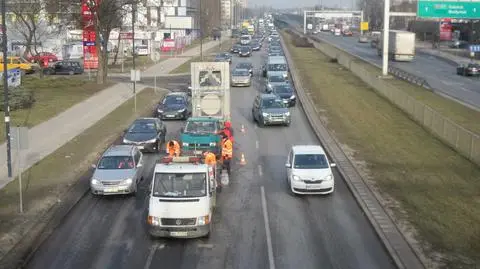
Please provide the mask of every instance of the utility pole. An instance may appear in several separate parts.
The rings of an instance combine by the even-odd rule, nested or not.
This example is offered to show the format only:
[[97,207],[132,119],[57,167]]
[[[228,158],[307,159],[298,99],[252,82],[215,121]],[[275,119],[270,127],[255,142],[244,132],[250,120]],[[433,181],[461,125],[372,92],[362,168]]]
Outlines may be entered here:
[[[136,75],[135,50],[135,14],[136,4],[134,3],[132,3],[132,52],[133,56],[132,63],[132,67],[134,71],[133,82],[134,105],[134,110],[135,114],[137,112],[136,87],[136,81],[137,77]],[[6,0],[1,0],[4,1]]]
[[200,27],[200,56],[202,63],[203,61],[203,30],[202,13],[203,13],[202,6],[202,0],[199,0],[200,5],[199,10],[200,8],[200,14],[199,18],[200,24],[199,29]]
[[1,13],[2,21],[1,19],[2,26],[1,24],[2,30],[2,37],[3,59],[4,57],[3,64],[3,76],[4,98],[4,112],[5,128],[7,148],[7,161],[8,177],[11,178],[12,176],[12,168],[11,145],[10,121],[9,94],[8,79],[7,60],[6,62],[8,48],[7,41],[6,16],[6,0],[1,0]]

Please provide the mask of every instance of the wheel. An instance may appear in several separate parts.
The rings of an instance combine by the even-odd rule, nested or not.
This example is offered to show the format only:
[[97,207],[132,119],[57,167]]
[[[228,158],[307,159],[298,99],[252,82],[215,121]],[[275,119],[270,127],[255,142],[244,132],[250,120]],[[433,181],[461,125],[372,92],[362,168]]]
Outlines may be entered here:
[[284,124],[286,125],[284,126],[289,127],[291,122],[288,122]]
[[262,128],[265,127],[265,121],[262,119],[264,118],[260,119],[260,121],[258,121],[258,126]]

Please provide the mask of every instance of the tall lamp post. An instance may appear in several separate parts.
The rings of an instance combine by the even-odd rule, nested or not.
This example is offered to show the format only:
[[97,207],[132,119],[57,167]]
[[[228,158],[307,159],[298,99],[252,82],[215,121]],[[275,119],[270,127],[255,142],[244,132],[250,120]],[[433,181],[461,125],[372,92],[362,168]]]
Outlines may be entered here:
[[133,79],[133,85],[134,105],[134,110],[135,114],[137,110],[136,89],[136,83],[137,75],[136,71],[135,50],[135,16],[136,8],[135,3],[132,3],[132,54],[133,58],[132,59]]
[[[11,178],[12,176],[12,168],[11,145],[10,119],[9,102],[8,74],[7,63],[5,59],[3,62],[3,77],[4,99],[4,112],[5,128],[7,148],[7,163],[8,177]],[[6,15],[6,0],[1,0],[1,13],[2,21],[1,19],[2,35],[2,41],[3,55],[4,59],[6,58],[8,49],[7,40]]]
[[200,37],[200,58],[202,62],[203,60],[203,31],[202,12],[203,14],[202,5],[202,0],[199,0],[199,6],[200,12],[199,17],[200,25],[199,23]]

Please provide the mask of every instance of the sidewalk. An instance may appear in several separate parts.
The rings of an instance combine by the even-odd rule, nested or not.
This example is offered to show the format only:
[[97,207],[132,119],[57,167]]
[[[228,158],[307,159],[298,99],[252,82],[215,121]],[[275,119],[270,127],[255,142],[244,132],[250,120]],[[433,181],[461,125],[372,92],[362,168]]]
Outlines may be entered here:
[[433,49],[432,47],[432,43],[430,42],[420,41],[416,41],[416,48],[419,52],[431,55],[437,57],[442,58],[449,61],[453,64],[459,65],[462,64],[467,64],[473,62],[480,64],[480,60],[473,60],[467,57],[458,56],[448,52],[442,50],[442,48],[437,49]]
[[[114,110],[127,100],[133,97],[132,87],[130,83],[120,83],[102,91],[82,102],[77,104],[45,122],[33,127],[29,131],[29,149],[22,152],[20,159],[22,171],[26,170],[36,163],[44,158],[87,129]],[[195,47],[185,51],[184,56],[190,57],[174,58],[163,61],[145,70],[144,74],[167,74],[191,58],[199,54],[199,47]],[[6,149],[6,143],[0,144],[0,189],[13,180],[18,172],[16,168],[18,160],[17,151],[12,146],[12,164],[14,177],[8,179]],[[210,41],[203,44],[203,49],[206,50],[218,44],[218,41]],[[138,93],[147,87],[138,85],[137,92]]]

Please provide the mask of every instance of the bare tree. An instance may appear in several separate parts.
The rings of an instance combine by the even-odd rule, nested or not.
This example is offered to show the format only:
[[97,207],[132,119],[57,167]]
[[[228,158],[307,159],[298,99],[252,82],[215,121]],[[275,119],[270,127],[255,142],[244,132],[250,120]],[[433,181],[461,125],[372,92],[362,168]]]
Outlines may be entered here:
[[103,84],[107,82],[108,62],[108,48],[109,36],[112,30],[121,26],[123,17],[129,12],[132,12],[137,4],[138,4],[136,0],[101,0],[97,6],[92,0],[90,6],[89,6],[94,18],[93,24],[95,28],[96,36],[96,48],[98,56],[97,83],[99,84]]

